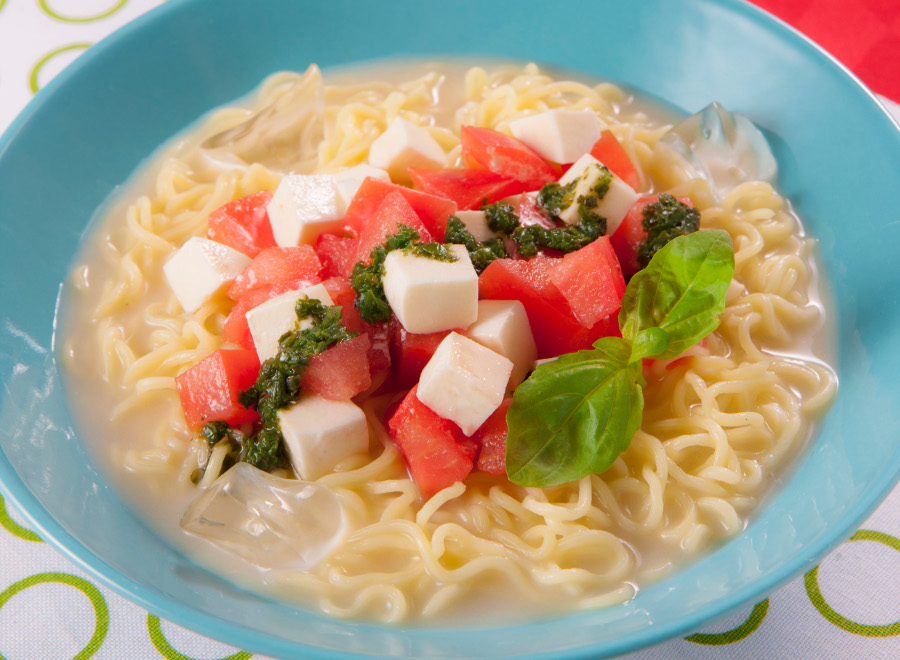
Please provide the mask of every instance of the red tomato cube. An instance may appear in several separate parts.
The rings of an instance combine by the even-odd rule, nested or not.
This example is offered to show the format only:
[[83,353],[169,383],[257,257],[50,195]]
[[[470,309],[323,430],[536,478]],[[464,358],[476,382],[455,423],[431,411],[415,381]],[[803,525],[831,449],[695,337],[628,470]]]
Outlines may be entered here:
[[389,369],[391,365],[391,360],[389,343],[390,323],[371,324],[363,321],[359,313],[355,308],[355,292],[346,277],[335,277],[324,281],[323,283],[334,303],[342,307],[342,323],[348,330],[367,335],[370,342],[368,354],[369,363],[373,381]]
[[359,241],[354,238],[336,236],[332,234],[320,234],[316,242],[315,251],[323,267],[322,276],[328,278],[338,276],[349,277],[356,261]]
[[618,140],[610,130],[603,130],[601,136],[593,146],[590,153],[613,173],[635,190],[640,187],[640,176],[637,169]]
[[[341,306],[346,310],[348,307],[352,309],[355,297],[355,292],[347,276],[332,276],[320,282],[328,292],[330,297],[335,304]],[[359,331],[356,327],[351,328],[345,325],[350,330]]]
[[575,317],[566,300],[550,278],[550,273],[561,259],[537,256],[526,260],[497,259],[488,266],[479,278],[479,293],[481,298],[500,300],[520,300],[525,307],[540,359],[589,348],[600,337],[619,333],[617,320],[604,319],[588,329]]
[[[641,267],[637,259],[637,250],[639,245],[646,237],[646,233],[643,227],[643,210],[647,205],[658,201],[659,195],[641,196],[631,207],[620,225],[610,237],[611,244],[619,260],[625,279],[630,279]],[[677,197],[676,199],[689,206],[693,206],[692,200],[687,197]]]
[[262,250],[276,245],[267,213],[267,206],[273,195],[267,191],[261,192],[238,199],[224,205],[211,213],[208,219],[207,237],[211,240],[227,245],[251,257],[255,256]]
[[430,496],[466,477],[474,467],[470,442],[466,447],[460,444],[465,435],[454,423],[441,417],[419,401],[416,395],[417,387],[413,387],[388,421],[389,434],[404,457],[413,478],[426,496]]
[[497,475],[506,475],[505,463],[506,441],[508,433],[508,427],[506,417],[512,398],[506,398],[497,409],[493,412],[472,437],[480,444],[480,450],[477,462],[477,468],[482,471]]
[[471,159],[492,172],[515,180],[523,184],[525,190],[537,190],[545,184],[557,180],[557,174],[553,167],[535,151],[515,138],[491,129],[472,126],[462,126],[460,135],[461,139],[463,160]]
[[603,318],[618,313],[625,290],[625,282],[618,260],[608,237],[603,236],[579,250],[567,254],[560,259],[549,272],[550,279],[566,300],[575,317],[586,327],[590,328]]
[[227,290],[227,295],[234,300],[240,299],[251,290],[262,286],[284,282],[304,280],[312,284],[321,282],[322,265],[313,248],[307,245],[293,247],[271,247],[260,252],[240,275],[236,277]]
[[351,339],[343,341],[312,357],[308,367],[303,376],[301,386],[314,392],[325,398],[335,400],[347,400],[368,389],[372,384],[368,356],[371,343],[367,334],[361,334]]
[[523,192],[528,189],[522,184],[509,177],[503,176],[482,168],[416,169],[411,167],[408,172],[417,188],[433,195],[453,200],[460,210],[478,210],[485,204],[490,204],[509,196]]
[[332,277],[322,282],[333,302],[342,307],[342,324],[349,330],[355,332],[365,332],[366,323],[362,319],[359,313],[354,307],[355,299],[355,292],[350,283],[348,277]]
[[244,349],[255,350],[255,345],[246,318],[247,312],[266,301],[276,296],[289,291],[304,288],[313,283],[301,280],[284,282],[266,285],[250,290],[237,301],[225,321],[223,329],[223,340],[242,346]]
[[364,180],[351,201],[344,219],[345,229],[354,236],[360,236],[364,227],[368,224],[383,200],[390,192],[398,192],[405,198],[432,236],[443,236],[448,219],[458,210],[454,201],[378,179],[369,177]]
[[398,225],[405,225],[417,231],[422,242],[430,242],[432,238],[430,233],[403,194],[397,191],[391,191],[383,199],[376,209],[373,216],[361,230],[357,252],[356,260],[371,263],[370,254],[373,249],[385,242],[389,236],[398,232]]
[[174,379],[188,427],[194,431],[210,421],[223,421],[235,426],[254,421],[260,417],[255,409],[246,408],[239,403],[240,392],[254,385],[261,365],[255,351],[240,349],[219,349]]
[[519,198],[516,208],[516,213],[522,226],[539,225],[549,229],[555,228],[557,226],[538,205],[535,196],[522,194]]
[[434,353],[440,343],[452,330],[421,334],[408,332],[398,320],[392,318],[391,329],[391,341],[390,348],[393,373],[397,384],[402,387],[409,387],[417,383],[423,369]]
[[370,338],[371,344],[369,355],[370,366],[374,383],[380,375],[386,376],[391,367],[390,344],[390,322],[382,322],[375,324],[371,324],[363,322]]

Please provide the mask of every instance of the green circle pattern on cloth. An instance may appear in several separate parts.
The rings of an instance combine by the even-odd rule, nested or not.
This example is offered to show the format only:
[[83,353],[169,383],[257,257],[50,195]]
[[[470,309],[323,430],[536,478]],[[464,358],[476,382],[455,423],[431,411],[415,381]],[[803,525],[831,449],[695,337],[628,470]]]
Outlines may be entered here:
[[[160,619],[152,614],[148,614],[147,619],[147,627],[150,638],[155,648],[166,660],[200,660],[183,654],[174,649],[165,637],[161,625]],[[248,660],[253,654],[244,651],[240,651],[219,660]]]
[[[5,500],[0,495],[0,525],[11,534],[23,540],[31,542],[43,543],[43,539],[34,532],[18,524],[10,515],[6,507]],[[0,7],[2,7],[2,0],[0,0]]]
[[[49,5],[49,0],[39,0],[39,7],[49,16],[60,21],[72,23],[84,23],[99,20],[107,17],[113,14],[119,10],[126,4],[127,0],[117,0],[116,4],[107,10],[92,16],[78,17],[65,16],[52,9]],[[0,0],[0,7],[2,7],[4,0]]]
[[730,630],[719,633],[697,633],[684,638],[687,641],[702,645],[715,646],[730,644],[741,640],[747,637],[759,628],[769,609],[769,600],[767,599],[755,605],[746,621],[740,625]]
[[[886,637],[900,634],[900,620],[890,624],[878,625],[864,624],[853,621],[840,614],[827,604],[819,587],[818,578],[818,565],[804,576],[805,587],[810,600],[815,607],[826,620],[844,630],[854,634],[870,637]],[[881,543],[900,552],[900,539],[890,535],[872,530],[859,530],[848,541],[859,541],[863,540]]]
[[38,78],[40,71],[45,64],[54,57],[64,52],[79,49],[86,49],[93,44],[87,43],[78,43],[68,45],[55,49],[42,57],[35,65],[31,71],[29,78],[29,87],[32,93],[36,93],[39,89],[39,85]]
[[[80,577],[66,573],[51,572],[33,575],[16,582],[0,593],[0,609],[4,606],[9,600],[22,591],[28,588],[39,584],[54,583],[69,585],[79,590],[87,596],[94,608],[96,621],[94,633],[86,645],[72,660],[87,660],[95,654],[104,641],[108,632],[110,622],[108,606],[103,596],[95,585]],[[0,660],[7,660],[1,653]]]

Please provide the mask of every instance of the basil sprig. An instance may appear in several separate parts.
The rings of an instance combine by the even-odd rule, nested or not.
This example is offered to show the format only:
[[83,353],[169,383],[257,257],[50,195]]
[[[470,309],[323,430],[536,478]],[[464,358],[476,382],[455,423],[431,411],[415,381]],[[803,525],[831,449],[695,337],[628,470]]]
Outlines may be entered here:
[[516,389],[507,416],[506,472],[510,480],[518,485],[541,487],[556,485],[605,471],[627,447],[640,425],[643,409],[642,358],[673,358],[717,328],[725,303],[725,295],[735,270],[731,237],[723,230],[703,230],[675,238],[655,254],[647,267],[632,278],[626,289],[618,320],[623,337],[603,337],[594,343],[594,349],[564,355],[540,366]]

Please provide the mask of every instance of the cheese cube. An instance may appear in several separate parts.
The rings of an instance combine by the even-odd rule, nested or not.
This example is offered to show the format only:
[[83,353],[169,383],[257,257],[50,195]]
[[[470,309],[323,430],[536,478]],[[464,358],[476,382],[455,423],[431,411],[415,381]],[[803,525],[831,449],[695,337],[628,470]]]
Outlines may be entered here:
[[349,205],[365,178],[371,177],[390,182],[390,176],[385,170],[366,164],[360,164],[337,172],[334,176],[337,188],[338,204],[340,215],[344,216]]
[[407,183],[411,180],[408,173],[408,167],[444,167],[446,163],[446,154],[440,145],[426,129],[400,117],[396,117],[382,134],[374,140],[370,147],[368,161],[372,166],[386,170],[394,183]]
[[589,154],[585,154],[560,178],[559,183],[564,186],[576,181],[572,196],[573,202],[569,207],[560,212],[559,217],[568,224],[577,224],[579,220],[578,210],[580,197],[597,197],[593,189],[606,175],[610,177],[609,185],[603,197],[598,199],[596,205],[590,210],[596,215],[607,219],[606,235],[612,235],[639,197],[638,193]]
[[589,152],[595,143],[601,136],[604,126],[595,112],[588,110],[579,111],[558,109],[553,109],[509,122],[509,129],[512,135],[533,149],[545,159],[558,163],[571,163],[584,154]]
[[[298,320],[295,309],[297,301],[302,298],[315,298],[321,301],[323,305],[330,306],[334,304],[326,288],[321,283],[306,288],[290,291],[274,297],[247,312],[246,318],[260,362],[276,356],[278,352],[278,340],[285,333],[295,329]],[[305,319],[299,324],[299,329],[306,329],[312,325],[311,319]]]
[[291,464],[300,479],[310,481],[315,480],[333,471],[338,462],[354,454],[367,452],[369,445],[368,426],[364,412],[351,401],[336,401],[327,399],[311,392],[305,392],[294,404],[278,411],[277,416]]
[[462,222],[468,231],[477,241],[482,242],[496,237],[497,235],[488,227],[485,212],[478,210],[461,210],[455,214]]
[[513,367],[508,387],[513,389],[519,385],[533,368],[537,357],[537,350],[524,305],[519,300],[480,300],[478,304],[478,317],[475,323],[468,327],[465,333],[467,337],[507,358],[513,363]]
[[421,402],[439,415],[456,423],[467,436],[471,436],[501,403],[505,395],[513,365],[509,359],[455,332],[451,332],[441,343],[421,373],[416,395]]
[[282,247],[291,247],[303,244],[313,244],[320,234],[338,231],[341,227],[344,214],[339,205],[337,184],[334,175],[286,175],[282,179],[267,207],[268,214],[274,238],[277,244]]
[[467,327],[477,319],[478,287],[478,277],[465,247],[461,245],[452,245],[448,247],[458,260],[454,262],[442,261],[428,257],[411,255],[404,250],[389,251],[384,263],[383,286],[386,298],[396,316],[406,330],[412,333],[428,333]]
[[250,257],[226,245],[200,237],[192,237],[179,248],[163,267],[164,274],[173,292],[184,310],[189,313],[195,311],[224,285],[232,280],[244,270],[251,262]]

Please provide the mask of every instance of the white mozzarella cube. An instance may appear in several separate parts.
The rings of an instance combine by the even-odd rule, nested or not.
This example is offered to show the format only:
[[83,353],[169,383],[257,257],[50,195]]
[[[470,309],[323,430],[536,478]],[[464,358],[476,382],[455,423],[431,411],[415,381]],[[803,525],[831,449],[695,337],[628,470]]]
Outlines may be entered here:
[[[295,309],[297,301],[303,298],[315,298],[321,301],[323,305],[330,306],[334,304],[326,288],[321,283],[306,288],[290,291],[274,297],[247,312],[246,317],[250,332],[253,339],[260,362],[277,355],[279,338],[285,333],[294,330],[298,321]],[[310,327],[312,323],[309,319],[304,319],[299,326],[301,330]]]
[[489,240],[498,236],[488,226],[485,212],[480,210],[462,210],[455,213],[465,226],[467,230],[477,241],[481,242]]
[[595,143],[601,136],[604,126],[595,112],[588,110],[577,111],[573,110],[553,109],[509,122],[509,129],[512,135],[533,149],[545,159],[558,163],[571,163],[584,154],[589,152]]
[[268,214],[274,238],[277,244],[282,247],[291,247],[303,244],[313,244],[320,234],[338,231],[342,225],[343,213],[338,200],[338,188],[334,175],[286,175],[282,179],[267,207]]
[[592,213],[607,219],[606,235],[612,235],[625,217],[628,211],[639,198],[638,193],[589,154],[585,154],[560,178],[559,183],[564,186],[576,181],[571,204],[559,213],[559,217],[568,224],[577,224],[580,218],[578,212],[579,204],[578,200],[582,197],[597,197],[594,188],[606,175],[611,176],[609,185],[603,197],[597,200],[596,205],[591,208]]
[[419,400],[437,414],[456,423],[467,436],[471,436],[497,408],[505,396],[513,364],[509,359],[458,333],[451,332],[441,343],[423,370],[419,382],[416,395]]
[[386,170],[394,183],[406,183],[410,181],[408,167],[438,168],[446,166],[446,155],[443,149],[427,130],[401,117],[396,117],[382,134],[374,140],[370,147],[368,160],[370,165]]
[[480,300],[478,304],[478,317],[475,323],[468,327],[465,333],[467,337],[509,359],[513,365],[508,387],[514,390],[534,367],[537,356],[537,350],[524,305],[519,300]]
[[244,270],[252,261],[248,256],[226,245],[200,237],[192,237],[179,248],[163,267],[164,274],[173,292],[184,310],[189,313],[195,311],[224,285],[232,280]]
[[477,319],[478,287],[478,277],[465,247],[461,245],[452,245],[448,247],[458,260],[451,262],[410,254],[403,250],[389,252],[384,263],[383,286],[386,298],[396,316],[406,330],[412,333],[428,333],[467,327]]
[[592,165],[601,165],[603,164],[589,153],[581,155],[559,179],[559,184],[564,186],[581,177],[585,174]]
[[[511,254],[515,251],[515,242],[510,238],[494,232],[488,227],[486,215],[484,211],[476,210],[461,210],[455,214],[463,223],[467,230],[477,241],[482,242],[496,238],[501,238],[508,252]],[[509,203],[515,207],[519,201],[517,199]]]
[[277,416],[291,464],[300,479],[310,481],[315,480],[331,472],[340,461],[354,454],[367,452],[369,444],[368,426],[364,412],[351,401],[336,401],[327,399],[311,392],[305,392],[294,404],[278,411]]
[[342,217],[346,214],[346,210],[365,178],[370,177],[390,182],[390,176],[385,170],[363,163],[337,172],[334,176],[336,184],[339,210]]

